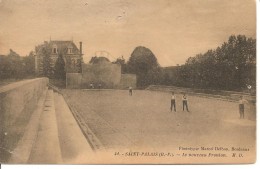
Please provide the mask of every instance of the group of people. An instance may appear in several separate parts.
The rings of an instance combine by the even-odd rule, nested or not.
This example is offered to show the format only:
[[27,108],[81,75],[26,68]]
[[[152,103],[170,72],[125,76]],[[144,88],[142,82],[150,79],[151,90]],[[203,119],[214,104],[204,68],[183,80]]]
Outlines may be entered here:
[[[182,98],[183,108],[183,112],[186,106],[186,111],[189,112],[188,105],[188,99],[186,94],[183,94]],[[170,108],[172,112],[173,108],[176,113],[176,97],[174,92],[172,92],[171,101],[171,107]]]
[[[89,89],[94,89],[94,87],[95,89],[94,84],[90,83],[89,87],[91,88]],[[102,85],[100,84],[98,84],[98,89],[101,89]]]
[[[242,97],[244,96],[241,96],[239,100],[239,109],[240,119],[244,119],[244,104],[248,102]],[[184,93],[182,97],[182,105],[183,111],[184,111],[186,107],[186,111],[189,112],[188,103],[188,99],[186,94]],[[170,110],[173,111],[173,109],[176,113],[176,97],[174,92],[172,92],[171,99],[171,103]],[[129,96],[132,96],[133,92],[133,90],[131,86],[130,85],[128,89],[129,93]],[[92,84],[90,84],[90,88],[94,89],[94,85]],[[101,88],[101,84],[99,84],[98,86],[99,90]]]
[[[244,96],[240,96],[239,103],[239,111],[240,119],[244,119],[244,112],[245,108],[244,104],[249,102],[242,97]],[[173,111],[173,109],[176,113],[176,97],[174,92],[172,92],[171,101],[171,105],[170,110]],[[183,109],[184,112],[185,106],[188,113],[189,111],[188,106],[188,102],[187,95],[185,94],[184,93],[182,97]]]
[[[188,105],[188,99],[186,94],[183,94],[182,98],[183,108],[183,112],[186,107],[186,111],[189,112]],[[170,108],[172,112],[173,108],[176,113],[176,97],[174,93],[175,92],[172,92],[171,102],[171,106]],[[131,86],[130,85],[128,89],[129,92],[129,96],[132,96],[133,92],[133,90]]]

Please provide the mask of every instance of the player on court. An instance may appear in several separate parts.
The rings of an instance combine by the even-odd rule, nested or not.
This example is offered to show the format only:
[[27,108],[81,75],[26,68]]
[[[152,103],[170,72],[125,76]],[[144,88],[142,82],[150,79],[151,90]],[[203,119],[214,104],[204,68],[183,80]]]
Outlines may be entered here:
[[94,86],[91,82],[90,85],[90,89],[94,89]]
[[182,98],[183,104],[183,110],[184,112],[184,107],[186,107],[187,112],[189,112],[188,107],[188,100],[186,94],[184,94]]
[[174,110],[176,113],[176,107],[175,96],[174,92],[172,92],[171,99],[171,108],[170,106],[171,112],[174,106]]
[[132,96],[132,94],[133,90],[131,86],[129,88],[129,95]]
[[243,97],[244,96],[240,96],[239,103],[239,109],[240,119],[244,119],[244,104],[247,103],[247,99],[246,101]]

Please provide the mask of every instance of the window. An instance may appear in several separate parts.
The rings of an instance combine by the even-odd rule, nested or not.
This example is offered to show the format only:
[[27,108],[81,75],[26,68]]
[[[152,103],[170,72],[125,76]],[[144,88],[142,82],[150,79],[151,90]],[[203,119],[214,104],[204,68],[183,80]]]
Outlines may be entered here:
[[51,51],[55,54],[59,53],[58,52],[57,45],[55,43],[52,47],[53,50]]
[[72,48],[68,48],[68,54],[72,54],[72,50],[73,52]]

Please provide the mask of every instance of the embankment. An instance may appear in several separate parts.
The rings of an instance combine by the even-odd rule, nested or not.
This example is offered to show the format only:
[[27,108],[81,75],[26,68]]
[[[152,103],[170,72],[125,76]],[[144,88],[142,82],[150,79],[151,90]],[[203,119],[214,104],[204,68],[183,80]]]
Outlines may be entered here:
[[38,79],[33,79],[17,82],[4,86],[0,87],[0,161],[3,162],[7,161],[17,144],[19,140],[23,135],[26,129],[27,125],[40,97],[42,96],[43,92],[47,90],[47,86],[49,82],[48,78],[36,78]]

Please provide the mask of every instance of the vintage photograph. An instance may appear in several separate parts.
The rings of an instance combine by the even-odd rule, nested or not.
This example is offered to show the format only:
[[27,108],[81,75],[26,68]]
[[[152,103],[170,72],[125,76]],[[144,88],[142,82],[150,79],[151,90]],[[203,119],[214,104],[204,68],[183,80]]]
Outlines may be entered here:
[[5,164],[251,164],[256,162],[256,0],[250,0],[72,0],[0,0],[0,163]]

